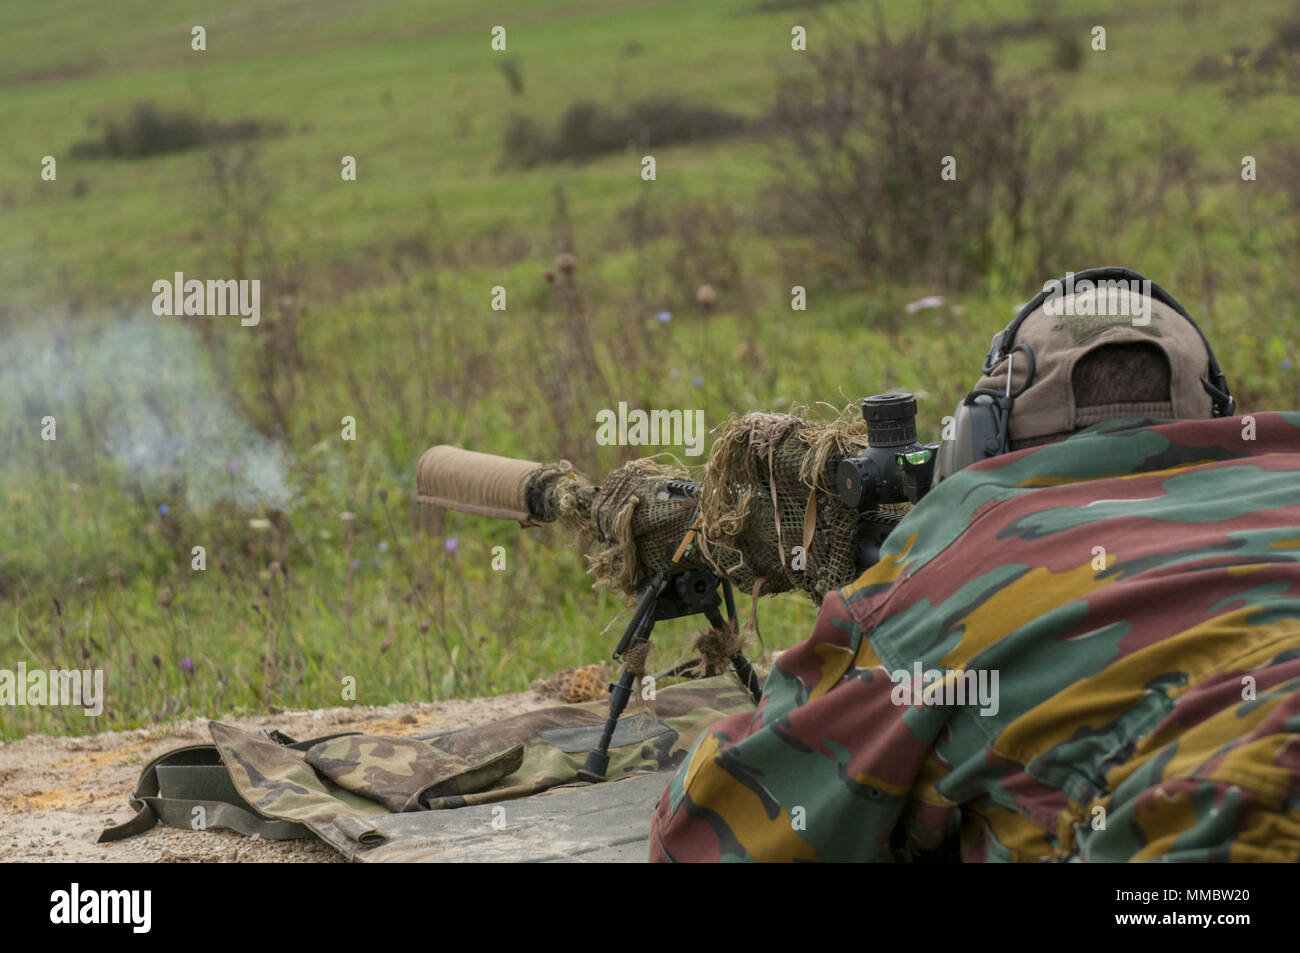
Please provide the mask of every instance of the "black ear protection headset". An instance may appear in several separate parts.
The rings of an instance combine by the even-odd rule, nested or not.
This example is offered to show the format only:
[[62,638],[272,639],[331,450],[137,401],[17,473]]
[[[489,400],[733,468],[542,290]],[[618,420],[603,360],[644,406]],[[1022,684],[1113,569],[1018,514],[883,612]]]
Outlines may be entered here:
[[[1008,452],[1009,446],[1009,419],[1016,400],[1033,384],[1036,369],[1034,355],[1027,345],[1015,343],[1015,337],[1023,322],[1066,283],[1066,279],[1050,284],[1022,307],[1013,319],[994,339],[982,366],[983,375],[988,376],[1006,362],[1007,384],[1006,389],[975,388],[964,398],[955,415],[954,439],[944,441],[935,472],[935,483],[969,464]],[[1120,267],[1100,267],[1073,273],[1074,282],[1131,281],[1147,282],[1150,296],[1168,306],[1184,318],[1198,333],[1209,357],[1209,377],[1201,377],[1201,383],[1213,400],[1213,417],[1228,417],[1235,413],[1236,405],[1209,342],[1183,306],[1164,289],[1135,271]],[[1029,365],[1024,383],[1013,391],[1011,386],[1014,357],[1021,352]]]

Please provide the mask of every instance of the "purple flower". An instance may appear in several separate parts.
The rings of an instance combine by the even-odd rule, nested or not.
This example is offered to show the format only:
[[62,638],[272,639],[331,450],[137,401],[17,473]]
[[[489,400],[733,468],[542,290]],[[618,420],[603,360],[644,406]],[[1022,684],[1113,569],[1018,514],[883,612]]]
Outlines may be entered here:
[[444,546],[445,550],[449,553],[453,553],[457,551],[458,547],[458,537],[450,537],[445,541]]
[[243,469],[244,461],[240,458],[234,458],[229,461],[228,466],[229,472],[232,474],[237,474]]
[[660,311],[657,316],[658,323],[665,324],[670,323],[672,319],[672,314],[667,311]]
[[169,512],[169,507],[166,503],[159,505],[158,510],[159,514],[163,516],[167,516]]
[[193,675],[195,667],[194,663],[189,656],[183,656],[180,661],[180,667],[183,674],[187,677],[189,677]]

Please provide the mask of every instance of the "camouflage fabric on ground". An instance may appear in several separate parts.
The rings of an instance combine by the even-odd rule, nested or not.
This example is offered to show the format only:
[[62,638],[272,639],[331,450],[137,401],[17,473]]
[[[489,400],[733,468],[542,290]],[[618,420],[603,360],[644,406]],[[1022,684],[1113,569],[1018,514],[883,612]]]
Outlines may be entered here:
[[1096,425],[1060,443],[1006,455],[966,469],[938,486],[892,532],[879,563],[846,588],[827,595],[811,638],[780,655],[757,710],[721,720],[701,737],[663,795],[651,827],[652,860],[916,860],[956,842],[966,861],[1300,861],[1300,413],[1261,413],[1253,417],[1173,422],[1116,420]]
[[[383,805],[332,783],[320,777],[307,762],[303,752],[258,735],[212,721],[208,727],[239,795],[262,816],[308,824],[319,834],[324,827],[337,825],[358,843],[373,842],[374,829],[365,819],[391,813]],[[350,738],[365,737],[351,734]]]
[[[442,847],[429,834],[439,823],[433,812],[426,823],[392,822],[395,813],[408,818],[424,806],[435,812],[529,796],[577,781],[577,772],[600,736],[608,706],[604,701],[532,711],[487,725],[459,730],[424,739],[388,738],[355,734],[327,739],[303,751],[262,736],[212,722],[210,730],[240,798],[264,817],[300,823],[354,860],[409,860],[441,858]],[[652,706],[641,705],[625,714],[610,747],[609,780],[670,770],[681,763],[688,749],[712,722],[754,707],[747,694],[729,675],[662,685]]]
[[[574,782],[589,753],[599,739],[609,707],[604,701],[533,711],[484,726],[451,733],[431,741],[436,748],[471,762],[511,741],[522,743],[526,749],[519,769],[483,791],[428,800],[430,808],[447,808],[503,800]],[[684,680],[659,688],[652,709],[630,707],[622,718],[610,748],[609,779],[670,769],[681,763],[688,749],[708,725],[729,714],[753,710],[753,701],[730,675],[698,680]]]
[[306,750],[305,761],[319,774],[343,788],[379,802],[392,812],[420,810],[431,800],[477,792],[520,769],[524,755],[524,745],[515,743],[475,764],[415,739],[350,735],[330,739]]

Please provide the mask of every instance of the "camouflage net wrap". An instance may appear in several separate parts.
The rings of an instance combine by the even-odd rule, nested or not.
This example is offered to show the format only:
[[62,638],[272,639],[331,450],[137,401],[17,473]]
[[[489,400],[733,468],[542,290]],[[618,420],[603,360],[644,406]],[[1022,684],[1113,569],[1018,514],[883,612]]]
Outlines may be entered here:
[[572,464],[564,459],[555,464],[543,466],[530,478],[524,494],[529,511],[538,521],[547,522],[559,520],[570,526],[581,525],[590,520],[590,508],[595,489],[582,474],[573,470]]
[[[866,430],[858,406],[852,405],[830,420],[808,420],[807,408],[796,414],[753,413],[729,418],[722,426],[708,463],[696,477],[692,496],[685,496],[680,489],[694,475],[684,467],[651,459],[635,460],[610,473],[599,487],[592,486],[562,463],[542,469],[528,490],[531,509],[555,518],[575,532],[584,550],[604,546],[589,559],[594,588],[605,586],[634,598],[637,582],[661,571],[699,569],[719,573],[744,592],[756,595],[799,589],[819,601],[825,593],[855,578],[858,512],[843,505],[833,485],[839,460],[866,447]],[[694,551],[676,565],[671,560],[699,512],[703,527]]]
[[729,417],[713,446],[700,488],[704,531],[701,549],[711,564],[737,586],[754,594],[804,590],[818,602],[826,593],[855,579],[858,512],[843,505],[835,488],[835,472],[840,460],[867,447],[866,429],[858,408],[853,404],[830,420],[808,420],[806,408],[800,415],[756,413]]

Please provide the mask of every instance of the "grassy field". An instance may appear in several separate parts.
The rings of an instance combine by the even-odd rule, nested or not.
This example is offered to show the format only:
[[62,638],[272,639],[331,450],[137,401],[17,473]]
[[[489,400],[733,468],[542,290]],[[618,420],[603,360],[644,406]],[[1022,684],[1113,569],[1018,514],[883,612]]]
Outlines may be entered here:
[[[612,646],[619,600],[590,592],[582,561],[561,532],[421,510],[414,502],[414,462],[439,442],[545,461],[567,456],[595,477],[641,451],[595,445],[594,412],[618,405],[703,409],[710,428],[734,412],[849,400],[900,386],[917,392],[927,433],[967,390],[989,338],[1046,277],[1099,263],[1127,263],[1179,295],[1206,330],[1245,411],[1300,407],[1297,184],[1283,162],[1300,126],[1300,98],[1286,71],[1224,65],[1234,52],[1275,48],[1300,16],[1285,0],[1231,8],[1207,2],[1033,4],[996,0],[940,8],[938,32],[981,36],[1005,81],[1058,94],[1057,113],[1105,121],[1068,180],[1079,196],[1073,221],[1047,249],[1052,272],[1026,281],[998,268],[954,288],[902,276],[832,274],[808,238],[780,228],[773,198],[780,130],[767,121],[779,88],[808,73],[807,55],[790,50],[791,25],[806,25],[810,54],[873,22],[867,5],[763,0],[452,3],[448,1],[232,0],[226,3],[57,0],[0,14],[0,386],[0,666],[103,668],[109,695],[97,720],[60,708],[0,708],[0,737],[129,727],[179,715],[338,705],[347,675],[363,704],[518,690],[558,668],[600,660]],[[509,164],[502,137],[516,115],[552,129],[580,99],[611,106],[665,97],[749,119],[747,134],[653,149],[657,179],[641,180],[641,148],[525,167]],[[214,121],[279,124],[274,135],[143,157],[81,157],[73,148],[144,101]],[[261,278],[262,324],[153,316],[151,283],[174,273]],[[816,608],[801,595],[765,599],[759,615],[769,649],[805,636]],[[574,252],[585,317],[564,310],[542,274],[559,250]],[[659,631],[660,659],[676,658],[694,627],[678,622]],[[914,3],[884,3],[891,31],[904,34],[924,11]],[[905,316],[903,304],[927,294],[945,294],[946,306]],[[573,356],[589,333],[597,371],[586,375]],[[790,310],[791,285],[808,287],[808,310]],[[698,307],[696,286],[716,285],[717,307]],[[1094,22],[1107,28],[1106,51],[1089,49]],[[356,156],[357,181],[340,178],[341,157]],[[194,24],[206,27],[206,52],[189,48]],[[489,553],[505,545],[508,571],[492,571]],[[489,308],[493,287],[508,289],[507,311]],[[507,28],[506,52],[490,49],[494,25]],[[1257,157],[1258,180],[1242,182],[1245,155]],[[57,440],[41,440],[43,417],[57,419]],[[343,417],[356,418],[356,441],[340,439]],[[41,179],[45,155],[57,158],[57,179]],[[194,546],[204,546],[206,570],[192,569]]]

